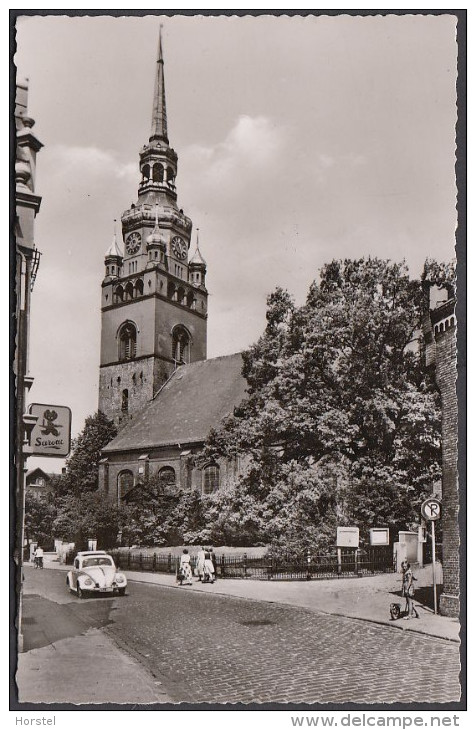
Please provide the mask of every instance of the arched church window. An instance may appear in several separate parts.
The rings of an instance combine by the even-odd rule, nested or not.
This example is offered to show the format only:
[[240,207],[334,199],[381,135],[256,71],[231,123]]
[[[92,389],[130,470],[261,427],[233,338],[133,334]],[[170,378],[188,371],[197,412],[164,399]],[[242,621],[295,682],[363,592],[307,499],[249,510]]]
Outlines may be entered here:
[[128,301],[132,300],[134,291],[133,290],[133,286],[132,282],[128,282],[126,285],[125,290],[125,300]]
[[124,301],[124,291],[122,287],[123,286],[119,286],[115,288],[113,298],[113,303],[120,303]]
[[185,292],[183,288],[181,287],[179,287],[177,291],[177,299],[180,304],[184,304],[186,300],[185,299]]
[[164,176],[164,169],[162,165],[156,162],[153,166],[152,172],[153,178],[153,182],[159,183],[163,182]]
[[209,464],[204,468],[203,473],[203,494],[211,494],[219,489],[220,482],[220,471],[218,465],[214,464]]
[[169,282],[168,285],[167,290],[167,294],[168,298],[173,299],[175,299],[175,292],[176,294],[175,285],[174,286],[173,282]]
[[178,326],[173,330],[172,339],[172,356],[175,362],[176,366],[190,362],[190,335],[184,327]]
[[147,163],[143,168],[142,171],[144,181],[145,180],[149,180],[150,176],[150,167]]
[[171,467],[167,466],[160,469],[158,473],[159,480],[161,488],[165,491],[176,486],[176,475],[175,470]]
[[122,501],[128,492],[133,488],[134,484],[134,480],[133,473],[129,470],[123,470],[118,474],[117,481],[117,486],[118,504]]
[[192,291],[190,291],[187,296],[187,305],[191,308],[195,308],[194,306],[195,298],[194,300],[194,295]]
[[122,395],[121,410],[124,413],[128,413],[129,407],[129,393],[127,388],[122,391]]
[[128,322],[121,327],[119,334],[119,360],[129,360],[135,358],[136,354],[137,333],[135,327],[132,323]]
[[168,167],[167,170],[167,182],[172,182],[173,184],[174,178],[174,172],[172,168]]

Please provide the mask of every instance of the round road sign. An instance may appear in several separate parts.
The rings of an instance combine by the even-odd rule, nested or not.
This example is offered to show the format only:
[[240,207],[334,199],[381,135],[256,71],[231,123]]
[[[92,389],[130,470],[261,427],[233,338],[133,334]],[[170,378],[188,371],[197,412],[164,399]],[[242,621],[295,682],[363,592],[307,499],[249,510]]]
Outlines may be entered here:
[[424,501],[421,506],[421,514],[425,520],[434,521],[440,519],[441,515],[441,504],[439,500],[435,498],[429,498]]

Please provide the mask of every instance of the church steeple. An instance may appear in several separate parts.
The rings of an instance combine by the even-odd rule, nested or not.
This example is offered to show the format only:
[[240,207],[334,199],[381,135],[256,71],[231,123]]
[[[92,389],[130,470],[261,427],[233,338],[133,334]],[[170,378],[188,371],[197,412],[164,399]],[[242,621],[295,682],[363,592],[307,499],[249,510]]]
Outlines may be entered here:
[[162,49],[162,24],[159,31],[159,36],[156,67],[156,73],[153,104],[151,132],[149,142],[158,141],[163,141],[168,145],[166,105],[164,74],[164,65]]
[[164,63],[162,45],[162,34],[160,29],[155,72],[151,128],[149,140],[140,152],[140,169],[142,177],[138,190],[139,202],[153,206],[157,203],[177,208],[177,195],[175,183],[178,161],[176,152],[170,147],[168,137],[165,90],[164,73]]
[[149,140],[139,152],[140,179],[137,200],[121,215],[122,237],[115,234],[105,258],[105,276],[102,283],[102,317],[99,409],[121,426],[150,400],[178,365],[206,358],[208,292],[205,285],[206,265],[198,247],[191,261],[188,256],[191,240],[192,222],[177,203],[176,181],[178,157],[168,142],[162,40],[160,33],[155,65],[152,122]]

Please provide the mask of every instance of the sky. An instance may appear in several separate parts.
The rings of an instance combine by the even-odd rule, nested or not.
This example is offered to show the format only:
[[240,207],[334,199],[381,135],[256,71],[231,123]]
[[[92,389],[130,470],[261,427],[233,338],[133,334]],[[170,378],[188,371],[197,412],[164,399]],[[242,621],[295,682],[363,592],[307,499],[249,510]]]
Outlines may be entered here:
[[[209,269],[208,357],[238,352],[255,342],[265,327],[266,297],[277,285],[286,288],[300,305],[323,264],[335,258],[373,256],[407,262],[412,276],[419,276],[427,256],[444,262],[454,257],[455,226],[456,19],[452,16],[407,16],[341,17],[121,17],[25,17],[18,19],[16,64],[19,76],[29,78],[29,115],[36,120],[34,131],[44,145],[37,158],[36,192],[43,197],[35,228],[36,245],[43,254],[32,300],[30,371],[35,378],[29,401],[70,406],[73,413],[73,435],[82,429],[85,417],[97,411],[100,337],[100,287],[104,272],[104,255],[112,239],[115,220],[136,200],[139,180],[139,150],[149,139],[159,25],[162,21],[169,140],[179,157],[177,182],[178,204],[200,230],[200,247]],[[29,466],[59,471],[62,461],[29,458]]]

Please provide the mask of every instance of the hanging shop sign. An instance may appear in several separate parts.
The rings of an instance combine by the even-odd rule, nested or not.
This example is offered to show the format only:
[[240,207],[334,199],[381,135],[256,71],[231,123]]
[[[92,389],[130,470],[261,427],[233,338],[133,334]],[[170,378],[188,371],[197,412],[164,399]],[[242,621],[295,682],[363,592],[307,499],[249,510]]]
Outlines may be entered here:
[[28,412],[33,416],[37,416],[37,420],[31,431],[30,438],[30,455],[52,457],[65,457],[69,455],[71,442],[71,411],[69,407],[34,403],[29,406]]

